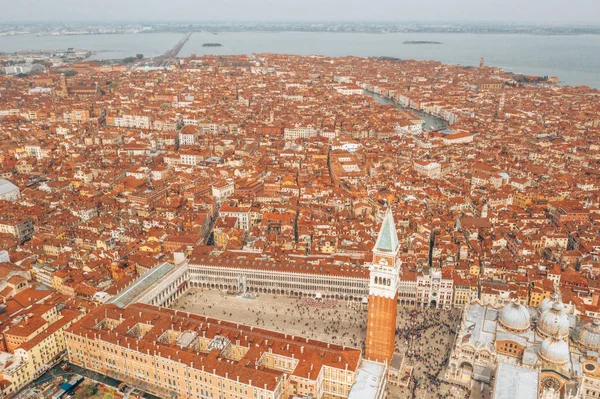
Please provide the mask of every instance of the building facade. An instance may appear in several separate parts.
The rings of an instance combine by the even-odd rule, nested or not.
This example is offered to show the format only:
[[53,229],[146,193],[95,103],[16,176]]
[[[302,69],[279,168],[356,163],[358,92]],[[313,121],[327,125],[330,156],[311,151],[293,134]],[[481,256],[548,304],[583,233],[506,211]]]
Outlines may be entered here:
[[345,347],[183,312],[142,304],[135,304],[122,309],[113,304],[96,308],[65,333],[69,358],[72,363],[117,379],[161,397],[199,399],[211,398],[220,399],[276,399],[293,397],[381,399],[385,390],[386,366],[363,359],[360,349]]

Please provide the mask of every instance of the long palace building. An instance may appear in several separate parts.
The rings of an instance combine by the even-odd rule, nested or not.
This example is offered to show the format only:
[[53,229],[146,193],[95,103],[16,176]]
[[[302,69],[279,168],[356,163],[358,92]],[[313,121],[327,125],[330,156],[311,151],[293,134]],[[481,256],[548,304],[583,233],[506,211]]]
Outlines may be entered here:
[[[275,261],[255,253],[239,252],[225,252],[204,247],[194,253],[187,260],[182,254],[176,255],[175,264],[163,263],[153,268],[131,285],[113,298],[112,302],[122,307],[138,302],[167,307],[191,288],[203,288],[229,290],[237,293],[270,294],[303,297],[318,297],[342,300],[366,301],[373,293],[375,280],[371,278],[371,269],[382,271],[384,266],[390,265],[389,273],[398,275],[391,286],[374,288],[380,294],[383,287],[386,291],[395,290],[398,295],[391,294],[399,304],[448,308],[455,304],[453,279],[444,276],[440,270],[434,268],[404,275],[400,273],[399,247],[392,215],[389,210],[385,215],[377,242],[383,243],[382,234],[387,234],[386,245],[392,240],[396,248],[382,248],[376,243],[373,252],[374,262],[356,266],[336,263],[332,259],[303,257],[290,258],[284,262]],[[392,223],[389,231],[383,229],[387,221]],[[378,264],[382,259],[386,259],[387,265]]]
[[210,288],[236,291],[239,295],[248,292],[258,294],[276,294],[303,297],[318,297],[351,300],[366,300],[369,294],[369,269],[365,267],[338,266],[330,263],[324,264],[313,264],[309,262],[287,263],[283,264],[263,259],[253,254],[224,255],[209,253],[195,254],[188,260],[178,262],[177,266],[166,262],[156,266],[111,299],[111,303],[124,307],[131,303],[139,302],[159,306],[167,307],[191,288]]
[[250,259],[246,257],[214,257],[202,255],[190,258],[189,269],[190,285],[199,287],[230,288],[242,292],[268,293],[301,296],[314,296],[319,293],[325,296],[342,299],[362,299],[368,295],[369,272],[367,268],[361,267],[339,266],[331,264],[312,264],[307,262],[278,264],[274,262],[258,259]]
[[165,398],[234,399],[325,398],[378,399],[384,396],[387,365],[363,359],[360,349],[350,348],[193,314],[144,304],[132,304],[123,309],[113,303],[95,309],[64,333],[70,361],[75,364],[131,384],[146,391]]

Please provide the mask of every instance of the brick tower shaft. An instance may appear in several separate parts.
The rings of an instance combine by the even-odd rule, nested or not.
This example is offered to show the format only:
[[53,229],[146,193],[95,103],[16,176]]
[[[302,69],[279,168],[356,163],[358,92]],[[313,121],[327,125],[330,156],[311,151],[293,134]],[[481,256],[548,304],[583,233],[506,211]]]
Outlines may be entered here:
[[377,241],[373,250],[373,262],[369,265],[370,275],[366,346],[366,358],[370,360],[389,364],[394,353],[396,329],[398,291],[400,268],[400,263],[398,259],[399,245],[397,234],[391,210],[387,209]]

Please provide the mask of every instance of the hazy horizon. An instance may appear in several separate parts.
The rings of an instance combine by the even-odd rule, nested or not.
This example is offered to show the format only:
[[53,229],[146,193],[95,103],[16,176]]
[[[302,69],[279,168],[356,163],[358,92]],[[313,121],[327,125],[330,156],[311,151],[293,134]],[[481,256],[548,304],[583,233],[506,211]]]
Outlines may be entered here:
[[0,25],[25,24],[45,24],[49,25],[64,24],[136,24],[143,25],[144,23],[157,24],[226,24],[230,23],[265,24],[305,24],[309,23],[320,24],[367,24],[371,25],[400,24],[428,25],[433,24],[462,26],[487,24],[492,25],[543,26],[589,26],[600,27],[600,21],[519,21],[497,20],[412,20],[310,20],[277,19],[267,20],[254,19],[250,20],[239,19],[235,20],[172,20],[163,19],[117,20],[87,20],[83,19],[75,20],[43,20],[26,20],[4,21],[0,20]]
[[450,2],[446,0],[423,0],[419,1],[397,0],[374,0],[367,2],[363,0],[221,0],[217,2],[186,0],[107,0],[91,3],[78,0],[0,0],[3,12],[0,16],[0,23],[105,22],[206,22],[269,22],[304,23],[308,22],[401,23],[518,23],[541,24],[598,24],[600,13],[600,3],[596,0],[581,0],[567,4],[562,0],[457,0]]

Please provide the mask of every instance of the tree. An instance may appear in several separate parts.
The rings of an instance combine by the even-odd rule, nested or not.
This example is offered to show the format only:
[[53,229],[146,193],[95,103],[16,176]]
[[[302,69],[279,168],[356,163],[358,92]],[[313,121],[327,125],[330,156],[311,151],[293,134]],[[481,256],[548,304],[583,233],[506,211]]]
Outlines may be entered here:
[[76,75],[77,73],[74,69],[71,69],[67,70],[63,72],[66,77],[71,77]]
[[123,63],[133,63],[135,61],[135,57],[128,57],[123,59]]
[[144,55],[142,54],[137,54],[136,57],[138,59],[143,59],[144,57]]

